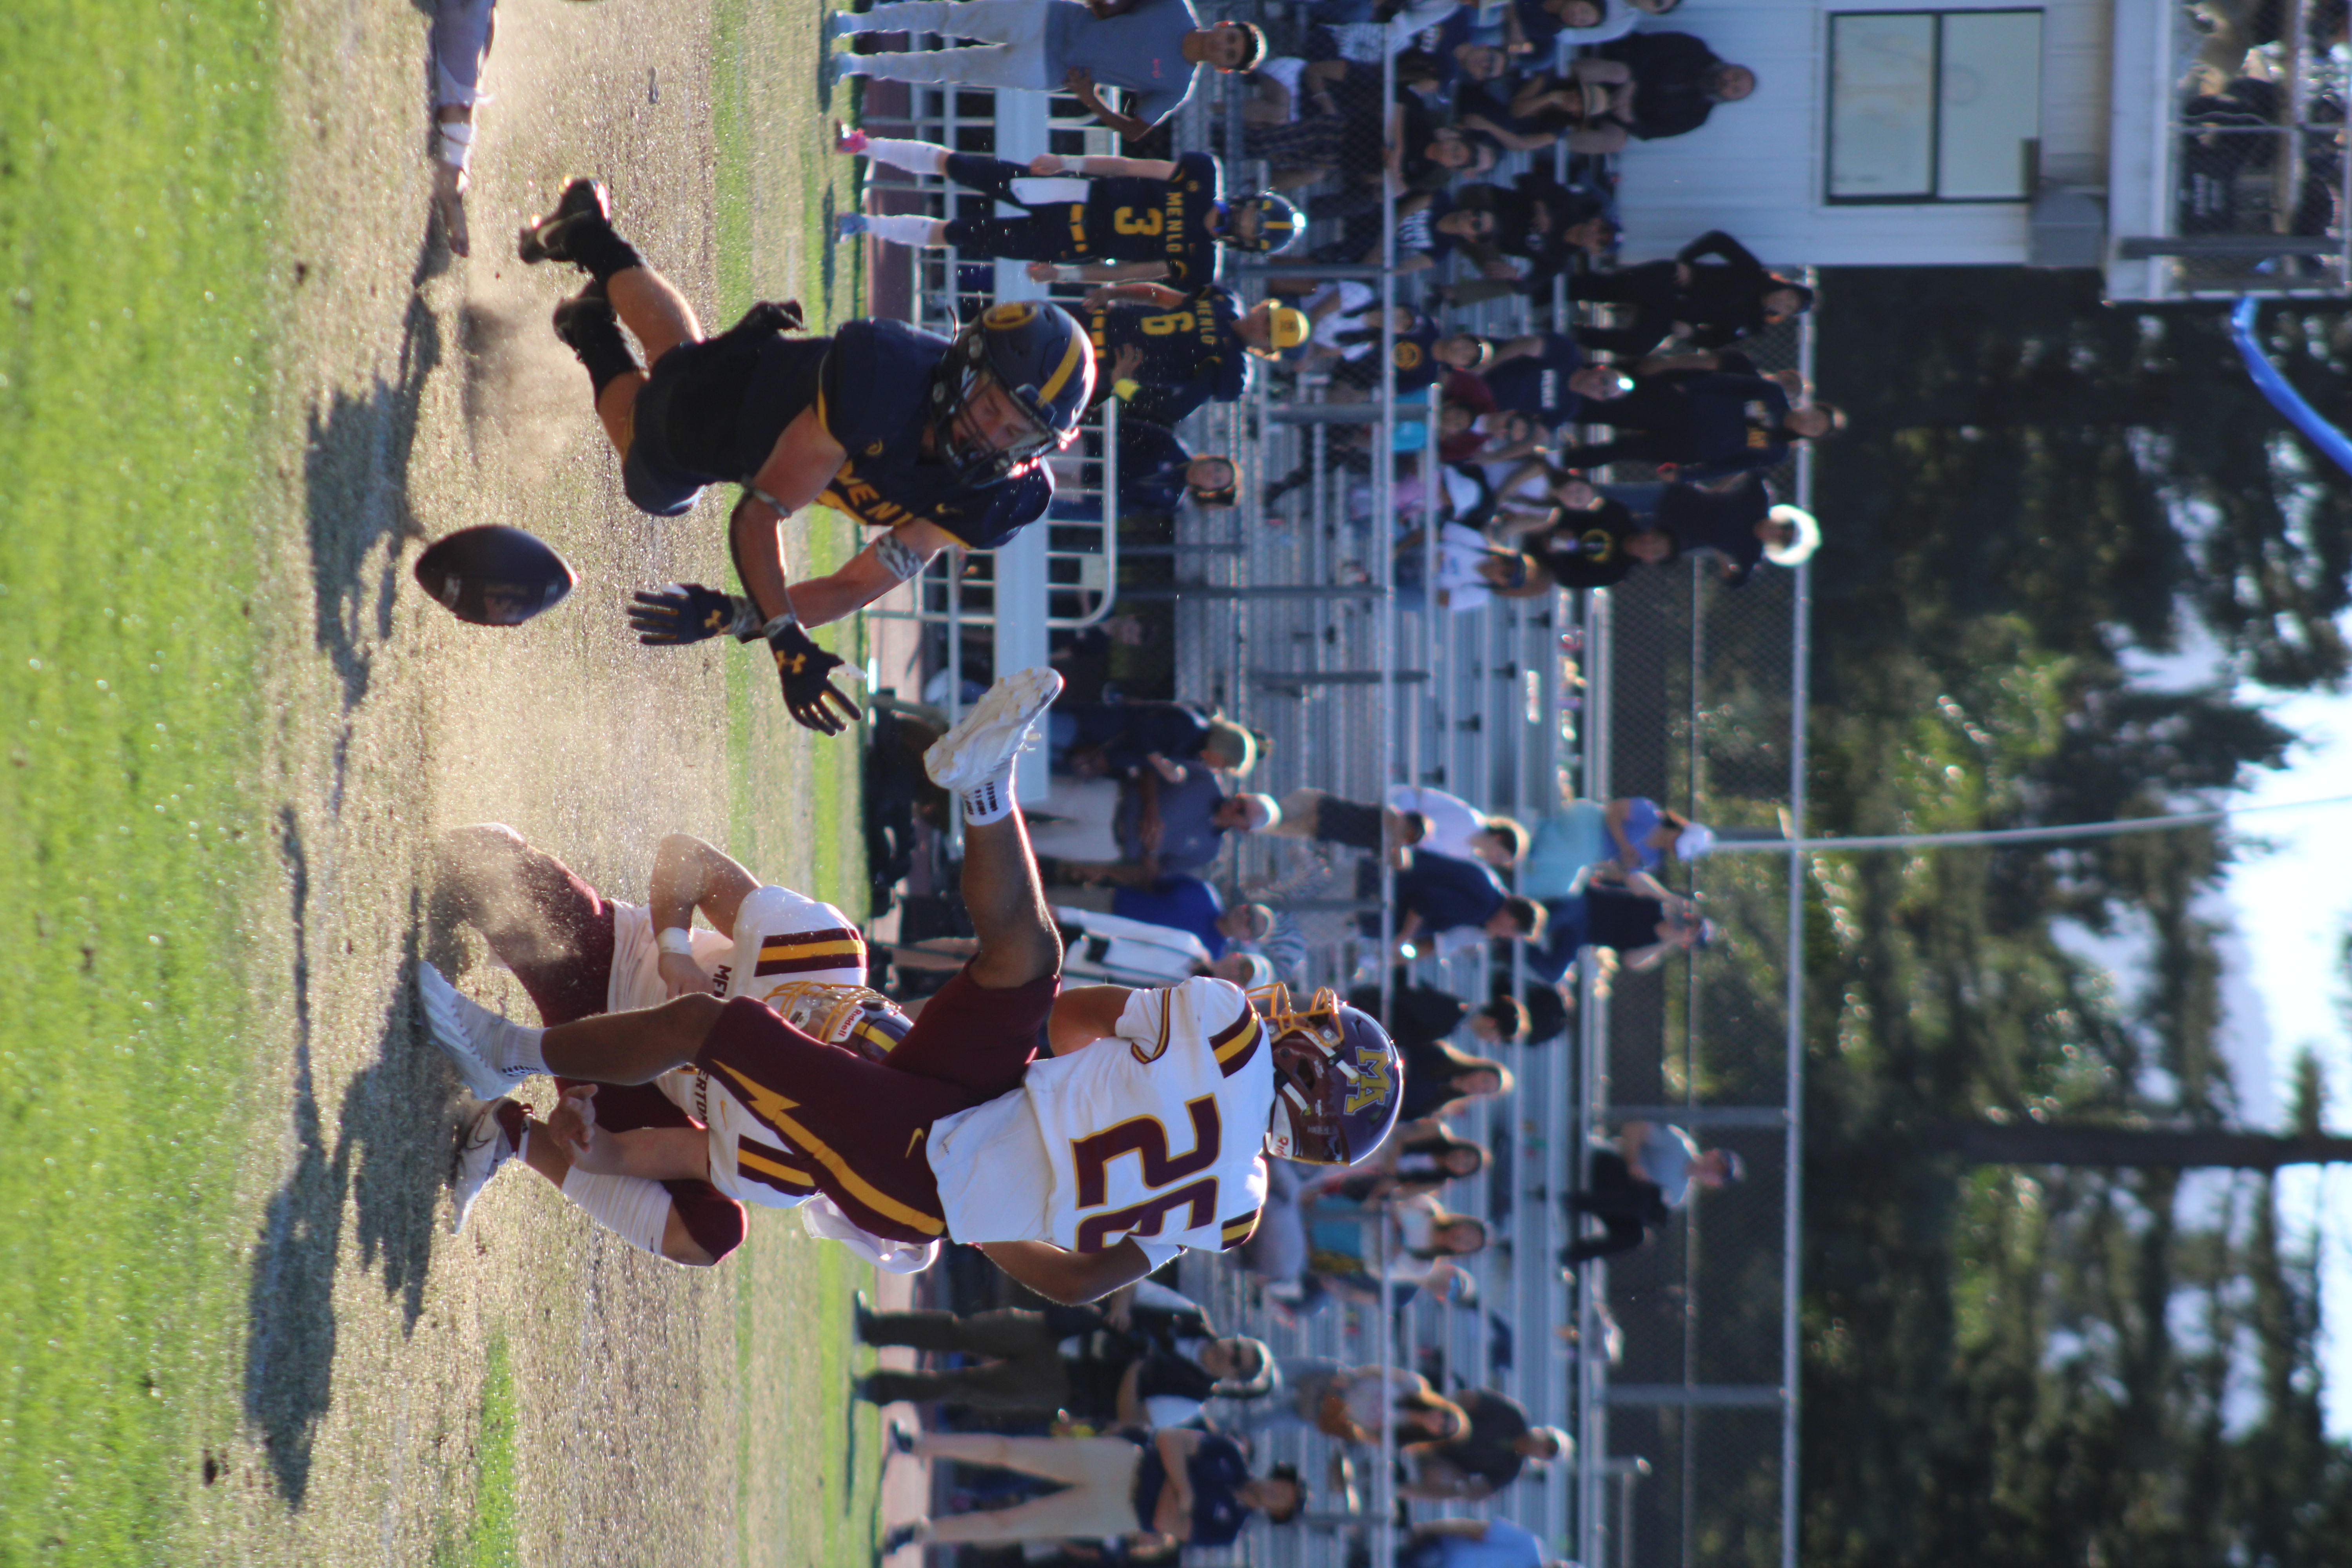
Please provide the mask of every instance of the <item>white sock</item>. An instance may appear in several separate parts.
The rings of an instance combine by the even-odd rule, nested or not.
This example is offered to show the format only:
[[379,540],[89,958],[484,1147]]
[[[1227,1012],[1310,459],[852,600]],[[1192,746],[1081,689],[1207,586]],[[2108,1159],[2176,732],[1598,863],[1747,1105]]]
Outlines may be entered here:
[[670,1195],[659,1183],[644,1177],[590,1173],[574,1167],[568,1173],[562,1187],[563,1195],[605,1227],[641,1250],[656,1257],[664,1257],[662,1243],[671,1208]]
[[868,135],[863,153],[872,160],[911,173],[927,175],[945,175],[950,151],[946,146],[921,141],[876,137]]
[[936,246],[943,243],[945,226],[938,220],[917,215],[881,215],[869,216],[866,221],[866,233],[875,238],[912,247]]
[[520,1025],[509,1020],[497,1019],[495,1026],[480,1032],[477,1047],[493,1068],[502,1071],[527,1069],[537,1074],[550,1071],[541,1051],[545,1029]]
[[968,826],[978,826],[998,821],[1013,814],[1017,804],[1013,784],[1014,763],[1009,759],[1001,770],[977,785],[961,792],[964,820]]
[[469,121],[436,121],[436,150],[439,160],[461,171],[467,170],[476,126]]

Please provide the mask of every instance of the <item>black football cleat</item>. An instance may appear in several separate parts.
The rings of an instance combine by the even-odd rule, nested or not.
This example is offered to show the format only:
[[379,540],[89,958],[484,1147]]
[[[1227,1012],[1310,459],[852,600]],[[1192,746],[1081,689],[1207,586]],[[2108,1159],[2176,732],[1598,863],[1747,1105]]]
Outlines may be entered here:
[[603,223],[609,220],[611,207],[609,189],[601,182],[591,178],[574,178],[565,187],[553,209],[524,225],[519,233],[518,252],[520,261],[531,265],[545,260],[573,261],[567,240],[583,220]]
[[583,348],[587,335],[599,335],[614,329],[616,319],[602,280],[592,281],[577,294],[561,300],[553,310],[551,320],[556,337],[578,352]]

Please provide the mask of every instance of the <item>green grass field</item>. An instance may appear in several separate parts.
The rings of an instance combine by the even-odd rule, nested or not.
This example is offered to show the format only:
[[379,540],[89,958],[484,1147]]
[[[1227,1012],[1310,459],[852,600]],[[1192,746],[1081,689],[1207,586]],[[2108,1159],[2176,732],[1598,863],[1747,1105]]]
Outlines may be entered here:
[[255,576],[249,457],[271,417],[266,288],[270,241],[275,20],[268,5],[187,6],[102,0],[23,0],[0,19],[0,1562],[134,1563],[151,1555],[185,1489],[201,1482],[188,1460],[193,1412],[222,1392],[194,1384],[238,1332],[244,1287],[235,1249],[251,1218],[229,1210],[247,1069],[239,935],[246,895],[272,846],[251,805],[257,722],[246,609]]
[[[239,1173],[287,1135],[252,1085],[309,1076],[255,1020],[287,1011],[283,971],[248,962],[257,910],[286,910],[285,823],[265,787],[267,639],[254,608],[267,553],[301,528],[256,460],[299,430],[301,367],[275,332],[285,259],[276,247],[287,161],[278,97],[282,18],[268,3],[16,0],[0,23],[0,1564],[188,1562],[191,1507],[226,1464],[214,1451],[244,1430],[254,1237],[268,1222]],[[761,1216],[734,1271],[738,1558],[748,1563],[865,1562],[879,1460],[871,1415],[845,1420],[847,1295],[860,1273],[845,1255],[794,1241],[789,1217]],[[776,157],[775,125],[806,122],[805,39],[814,7],[726,0],[716,21],[721,268],[729,309],[785,286],[760,237],[794,229],[804,256],[823,256],[828,161],[815,137]],[[434,1494],[436,1563],[529,1563],[532,1428],[518,1348],[537,1320],[529,1290],[488,1311],[488,1355],[431,1415],[442,1463],[400,1482]],[[860,912],[854,747],[812,748],[784,723],[764,669],[729,661],[737,854]],[[835,519],[806,547],[817,570],[854,547]],[[352,1244],[347,1226],[316,1242],[324,1271]],[[790,281],[815,311],[842,310],[806,276]],[[313,1489],[312,1509],[336,1507],[331,1476]],[[801,787],[770,790],[781,756]]]

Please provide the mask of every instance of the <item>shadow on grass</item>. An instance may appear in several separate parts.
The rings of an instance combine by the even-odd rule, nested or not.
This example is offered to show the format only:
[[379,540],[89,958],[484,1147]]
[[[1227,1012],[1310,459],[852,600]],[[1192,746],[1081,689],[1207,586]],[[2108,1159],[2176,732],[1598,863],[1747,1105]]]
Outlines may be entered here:
[[[297,1510],[306,1502],[313,1442],[333,1398],[333,1366],[338,1328],[332,1298],[349,1196],[363,1268],[381,1271],[386,1296],[402,1303],[404,1332],[421,1317],[436,1200],[446,1173],[447,1090],[437,1065],[415,1047],[405,991],[388,1011],[379,1038],[377,1062],[352,1080],[343,1098],[333,1149],[328,1147],[314,1079],[308,938],[309,858],[292,808],[280,813],[280,847],[291,886],[294,945],[291,982],[296,1018],[293,1131],[299,1152],[292,1173],[267,1206],[250,1279],[244,1399],[247,1416],[260,1432],[279,1493]],[[414,968],[421,914],[414,893],[402,973]]]
[[[305,510],[314,583],[316,646],[327,656],[340,683],[346,715],[369,695],[375,650],[390,639],[404,541],[425,535],[409,505],[407,474],[425,383],[445,357],[439,324],[421,295],[413,293],[402,324],[395,373],[362,392],[337,391],[329,405],[310,414],[305,465]],[[436,237],[427,236],[411,279],[416,287],[446,267],[446,254]],[[337,744],[333,804],[341,805],[349,734],[347,726]]]

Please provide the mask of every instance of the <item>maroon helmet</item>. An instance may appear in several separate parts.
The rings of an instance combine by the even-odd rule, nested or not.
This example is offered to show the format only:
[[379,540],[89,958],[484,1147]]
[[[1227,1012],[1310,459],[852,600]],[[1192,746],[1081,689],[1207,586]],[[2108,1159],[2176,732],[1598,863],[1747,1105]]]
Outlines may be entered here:
[[1318,990],[1306,1011],[1294,1011],[1286,986],[1276,984],[1253,997],[1275,1037],[1272,1051],[1276,1084],[1276,1107],[1264,1142],[1267,1154],[1308,1163],[1349,1165],[1372,1152],[1393,1129],[1401,1111],[1402,1076],[1401,1057],[1382,1026],[1368,1014],[1343,1005],[1329,988]]

